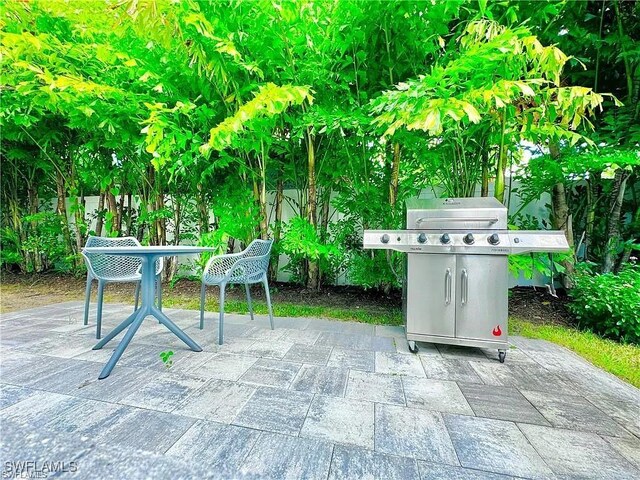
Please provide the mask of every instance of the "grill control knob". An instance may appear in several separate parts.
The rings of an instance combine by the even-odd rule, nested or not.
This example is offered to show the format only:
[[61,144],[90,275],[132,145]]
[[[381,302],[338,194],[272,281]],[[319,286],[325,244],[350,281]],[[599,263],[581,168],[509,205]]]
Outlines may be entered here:
[[383,243],[388,243],[390,238],[388,234],[383,234],[381,237],[382,244]]
[[470,245],[474,243],[474,241],[475,241],[472,233],[469,233],[463,237],[463,239],[464,243]]
[[445,233],[440,237],[441,244],[447,244],[450,242],[450,238],[449,234]]
[[500,243],[499,235],[496,233],[495,233],[488,237],[488,242],[492,245],[496,245]]
[[423,244],[424,243],[427,241],[427,237],[425,233],[420,233],[418,236],[418,242]]

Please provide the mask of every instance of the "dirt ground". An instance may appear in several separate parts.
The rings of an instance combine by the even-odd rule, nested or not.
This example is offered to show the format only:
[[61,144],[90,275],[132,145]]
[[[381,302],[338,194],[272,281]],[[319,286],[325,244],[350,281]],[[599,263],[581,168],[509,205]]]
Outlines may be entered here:
[[[83,299],[86,279],[60,274],[20,275],[3,273],[0,282],[0,312],[8,312],[62,302]],[[273,303],[277,302],[348,309],[354,308],[376,310],[387,310],[401,307],[401,291],[392,291],[388,296],[373,290],[366,290],[356,287],[325,287],[320,291],[312,291],[297,285],[282,283],[271,284],[271,292]],[[511,291],[509,299],[509,314],[521,319],[537,323],[566,325],[572,323],[572,317],[565,307],[569,299],[560,291],[557,299],[541,288],[518,287]],[[194,299],[198,298],[200,290],[200,282],[181,279],[172,286],[164,285],[165,295]],[[105,301],[132,301],[134,288],[132,284],[109,284],[105,291]],[[237,288],[228,292],[228,298],[244,300],[244,290]],[[257,299],[264,299],[262,289],[258,287],[251,293]]]

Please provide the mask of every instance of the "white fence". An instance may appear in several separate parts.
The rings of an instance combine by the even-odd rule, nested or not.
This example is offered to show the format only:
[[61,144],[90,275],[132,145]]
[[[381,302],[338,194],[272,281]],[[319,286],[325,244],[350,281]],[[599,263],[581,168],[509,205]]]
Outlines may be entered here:
[[[547,205],[550,201],[549,196],[545,196],[537,202],[533,202],[523,208],[522,212],[543,221],[548,221]],[[285,190],[283,195],[290,200],[283,201],[282,221],[287,222],[296,216],[296,211],[290,206],[298,201],[299,193],[295,190]],[[529,280],[520,275],[518,278],[510,277],[510,286],[526,286],[535,285],[540,286],[547,283],[548,279],[540,277]],[[289,282],[290,274],[283,270],[290,259],[285,255],[280,255],[277,281]],[[98,209],[99,197],[95,196],[85,197],[87,217]],[[518,211],[523,203],[516,193],[512,193],[510,198],[509,207],[510,214]],[[275,192],[267,192],[267,212],[271,222],[274,215]],[[342,273],[334,283],[338,285],[347,285],[351,283],[346,273]],[[183,265],[187,265],[194,260],[195,256],[181,256],[178,261]],[[342,215],[331,207],[330,212],[331,221],[341,220]],[[425,190],[420,194],[420,198],[433,198],[437,196],[431,190]],[[96,229],[96,220],[91,219],[89,229]],[[170,229],[167,233],[168,240],[173,240],[173,233]],[[139,201],[134,197],[133,206],[138,207]],[[514,181],[512,187],[514,191],[518,184]],[[507,187],[505,199],[509,197],[509,191]],[[74,220],[71,214],[69,220],[72,225]],[[56,205],[56,199],[52,200],[52,205]],[[492,184],[489,191],[492,193]],[[69,207],[69,199],[66,203]]]

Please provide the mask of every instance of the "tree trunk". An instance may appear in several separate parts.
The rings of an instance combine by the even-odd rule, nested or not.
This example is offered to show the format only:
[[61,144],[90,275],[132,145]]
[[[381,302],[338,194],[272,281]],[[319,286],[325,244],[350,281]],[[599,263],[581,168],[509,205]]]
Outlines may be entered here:
[[[278,170],[278,176],[276,184],[275,207],[275,217],[273,234],[274,238],[274,244],[278,246],[281,236],[282,216],[284,196],[283,191],[284,187],[282,162]],[[269,277],[271,281],[276,281],[279,267],[279,259],[277,255],[270,263],[269,272]]]
[[106,197],[107,208],[108,212],[106,226],[107,224],[107,235],[114,236],[118,236],[119,232],[117,222],[118,211],[117,206],[117,202],[115,197],[110,188],[109,187],[105,193]]
[[117,219],[116,223],[118,232],[122,232],[123,213],[124,211],[125,196],[124,187],[120,193],[120,196],[117,213]]
[[66,247],[67,254],[73,254],[73,243],[70,230],[66,206],[66,191],[64,178],[59,171],[56,174],[57,203],[56,212],[61,218],[63,235]]
[[[181,227],[181,204],[176,196],[171,196],[173,210],[174,228],[174,236],[172,244],[177,246],[180,242]],[[178,268],[178,257],[165,257],[166,265],[166,270],[165,277],[167,281],[171,281],[177,272]]]
[[609,213],[607,224],[607,240],[603,262],[602,272],[607,273],[612,272],[616,263],[617,255],[616,249],[620,240],[620,218],[622,207],[628,176],[620,167],[615,172],[614,182],[611,194],[611,207]]
[[507,162],[506,148],[504,136],[505,134],[506,112],[502,112],[501,134],[500,145],[498,153],[494,191],[494,197],[504,204],[505,175],[505,171]]
[[127,215],[128,213],[126,224],[127,228],[126,233],[127,237],[132,235],[133,217],[133,216],[132,194],[128,192],[127,196]]
[[85,205],[84,196],[83,194],[76,199],[77,205],[74,211],[75,226],[76,244],[76,251],[79,252],[82,250],[84,243],[84,238],[86,234]]
[[398,188],[399,176],[400,158],[400,145],[396,141],[393,145],[393,157],[391,171],[391,175],[389,189],[389,202],[391,207],[392,215],[397,202]]
[[[552,223],[555,229],[563,230],[567,239],[569,246],[573,249],[574,243],[572,224],[572,219],[567,201],[565,186],[563,182],[559,182],[553,186],[551,194],[552,200]],[[564,286],[568,289],[572,287],[571,275],[574,271],[574,263],[570,258],[562,262],[565,272],[563,279]],[[555,160],[559,159],[560,155],[559,146],[553,142],[549,142],[550,156]]]
[[594,179],[589,179],[587,183],[587,205],[586,218],[584,248],[584,260],[588,261],[588,256],[592,238],[595,221],[596,203],[595,199],[596,197],[596,183]]
[[489,154],[485,147],[481,152],[482,158],[482,162],[481,185],[481,197],[488,197],[489,187]]
[[203,186],[200,182],[197,187],[198,191],[198,194],[196,198],[198,214],[199,226],[200,234],[201,236],[209,232],[209,210],[208,206],[206,202],[206,196],[203,190]]
[[[317,224],[317,194],[315,158],[315,153],[314,138],[310,129],[307,129],[308,177],[308,196],[307,215],[309,223],[315,228]],[[320,288],[319,275],[319,265],[317,260],[308,260],[308,266],[307,287],[316,290]]]
[[104,219],[104,213],[105,193],[101,191],[99,195],[99,198],[97,210],[97,215],[96,228],[95,230],[96,236],[102,236],[103,225]]

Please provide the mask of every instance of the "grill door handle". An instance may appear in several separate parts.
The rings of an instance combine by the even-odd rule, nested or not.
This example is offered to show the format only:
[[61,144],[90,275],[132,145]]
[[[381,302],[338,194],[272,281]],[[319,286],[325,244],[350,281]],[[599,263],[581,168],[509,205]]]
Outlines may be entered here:
[[416,223],[422,223],[443,221],[458,222],[487,222],[490,224],[496,223],[500,220],[496,217],[421,217],[416,220]]
[[447,268],[445,275],[445,285],[444,289],[445,297],[445,305],[449,305],[451,302],[452,280],[451,269]]
[[466,269],[462,269],[461,278],[461,304],[464,305],[467,303],[468,297],[468,274]]

